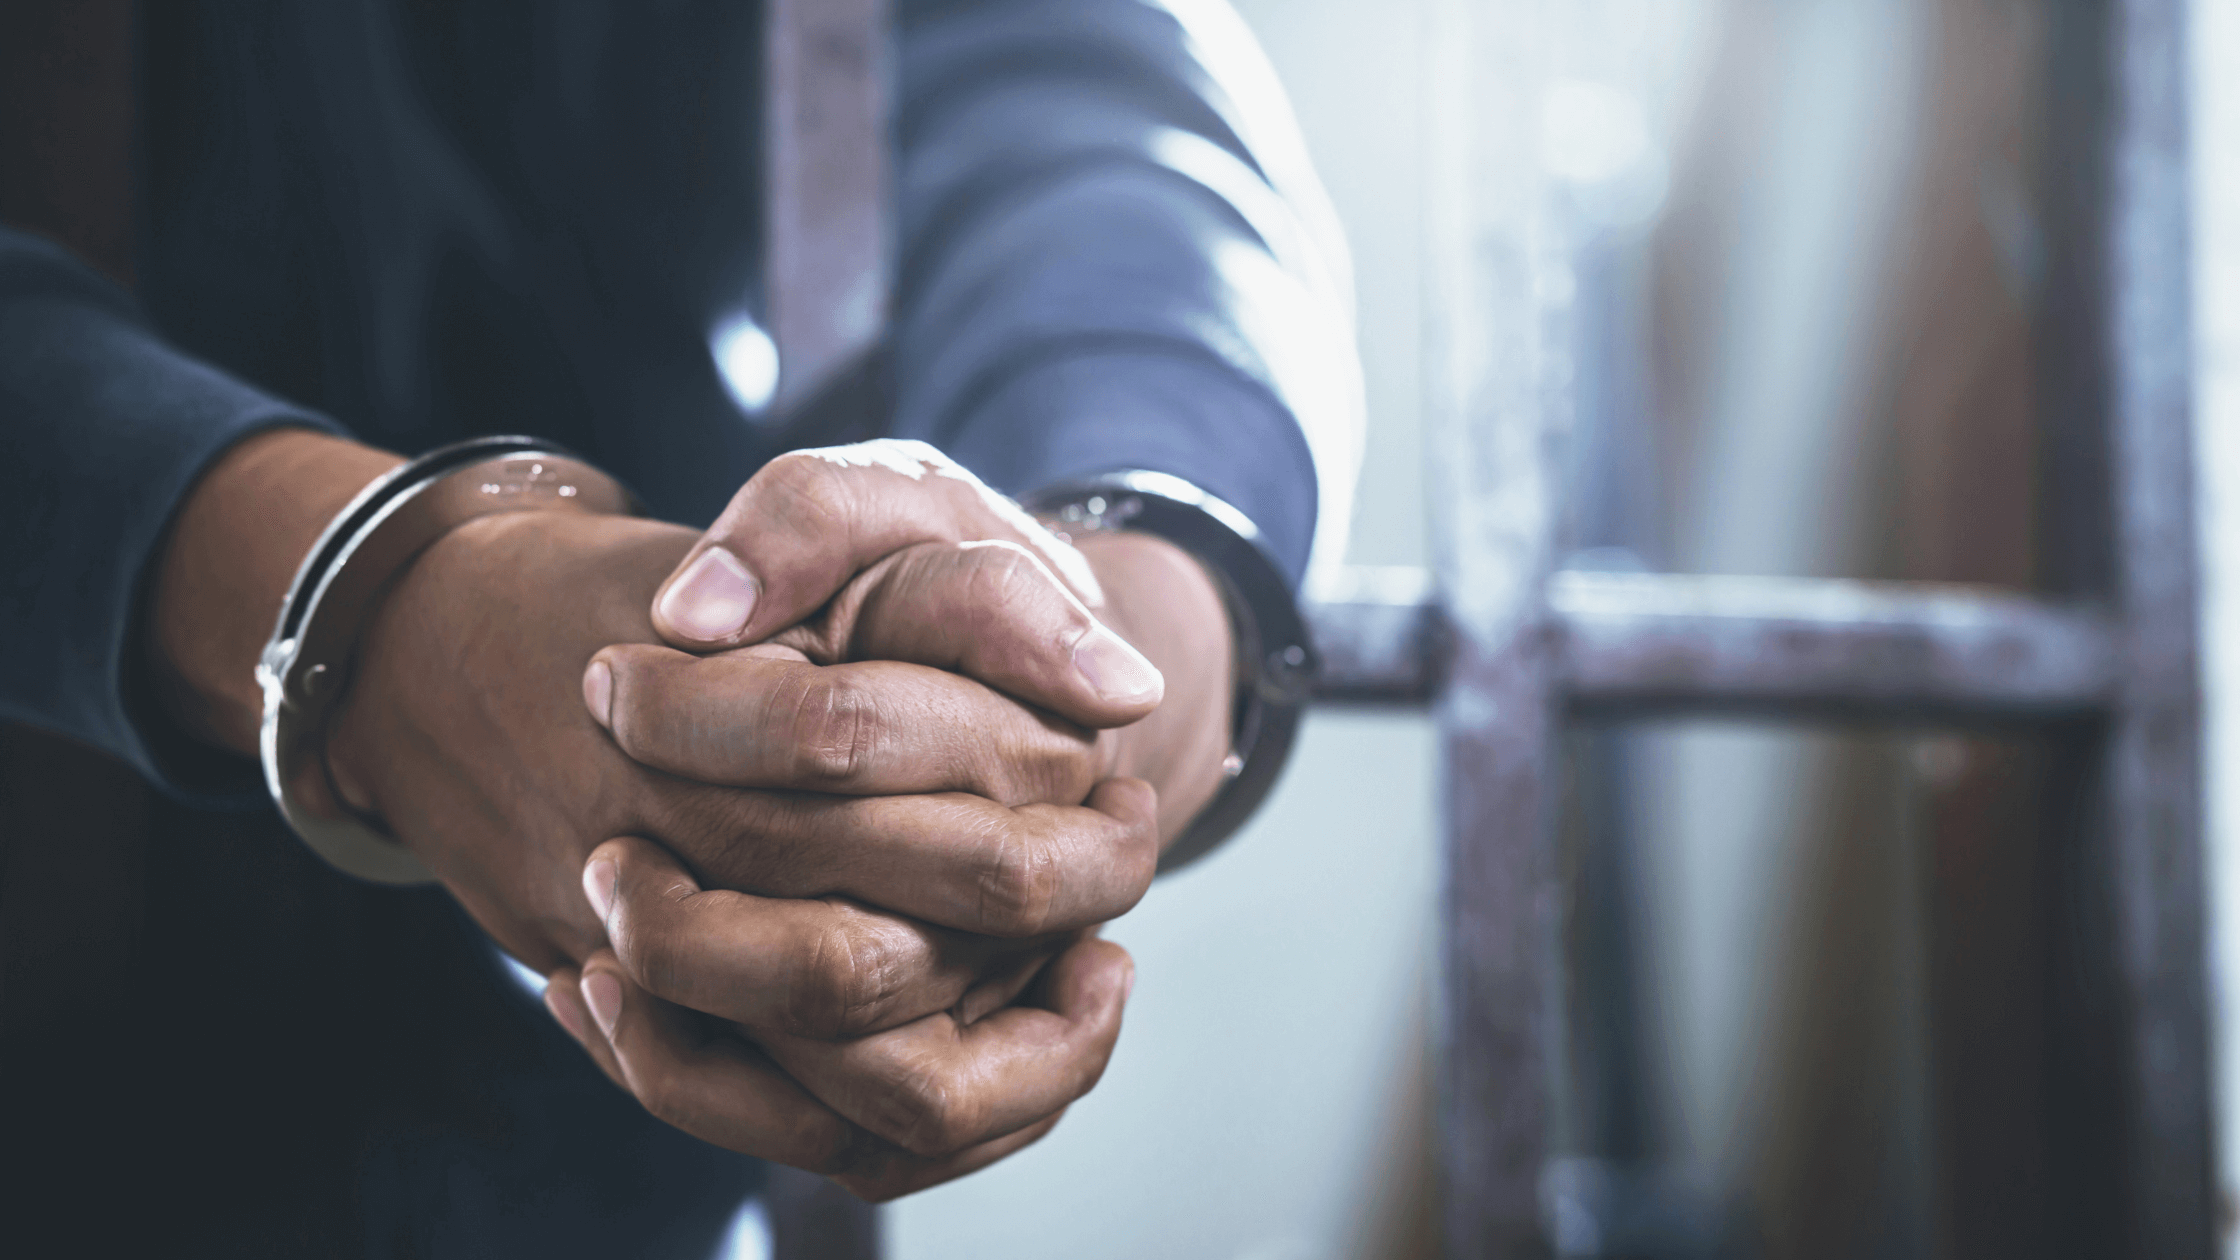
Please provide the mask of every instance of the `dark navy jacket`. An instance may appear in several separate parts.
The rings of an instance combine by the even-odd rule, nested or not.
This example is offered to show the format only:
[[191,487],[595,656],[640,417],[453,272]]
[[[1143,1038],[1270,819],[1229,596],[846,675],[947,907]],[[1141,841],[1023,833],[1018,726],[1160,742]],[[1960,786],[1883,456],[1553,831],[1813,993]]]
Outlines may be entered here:
[[[19,1165],[0,1181],[0,1211],[23,1238],[67,1228],[77,1251],[182,1255],[704,1255],[758,1170],[649,1119],[501,976],[491,950],[440,890],[375,889],[323,868],[255,800],[253,767],[185,744],[147,711],[134,678],[136,608],[166,523],[202,468],[242,436],[279,423],[327,427],[406,454],[485,432],[537,433],[578,449],[634,486],[658,515],[699,525],[775,450],[728,393],[709,352],[713,330],[757,309],[757,4],[659,0],[536,4],[473,0],[169,0],[142,5],[137,299],[39,239],[0,228],[0,719],[56,731],[128,761],[170,794],[145,806],[149,846],[129,861],[133,890],[57,886],[53,896],[145,895],[130,919],[131,982],[11,1026],[0,1126]],[[1083,474],[1142,467],[1185,477],[1247,512],[1295,579],[1341,491],[1358,403],[1341,253],[1264,68],[1219,0],[898,0],[900,269],[893,335],[897,435],[930,439],[999,487],[1021,493]],[[8,842],[69,871],[76,800],[47,817],[17,809]],[[0,886],[15,907],[47,889]]]
[[[759,304],[757,5],[676,3],[531,5],[335,1],[146,6],[139,305],[43,241],[0,229],[0,566],[0,716],[67,733],[193,789],[212,776],[135,708],[128,641],[149,557],[181,495],[214,456],[247,433],[281,422],[330,426],[405,454],[485,432],[535,433],[580,450],[637,489],[657,516],[702,525],[775,449],[726,392],[709,349],[715,328]],[[1242,75],[1216,75],[1233,16],[1216,9],[1196,29],[1140,0],[925,0],[899,5],[897,138],[900,227],[893,434],[928,439],[1000,488],[1021,493],[1084,474],[1139,467],[1181,475],[1247,512],[1297,577],[1317,519],[1316,469],[1301,421],[1338,439],[1351,417],[1341,259],[1325,245],[1312,191],[1283,169],[1297,145]]]

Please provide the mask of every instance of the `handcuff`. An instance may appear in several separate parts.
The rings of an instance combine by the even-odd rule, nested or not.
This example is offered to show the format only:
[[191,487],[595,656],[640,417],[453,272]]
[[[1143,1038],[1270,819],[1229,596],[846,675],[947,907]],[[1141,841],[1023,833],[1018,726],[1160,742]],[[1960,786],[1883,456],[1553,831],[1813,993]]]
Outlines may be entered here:
[[328,721],[345,692],[358,641],[387,586],[427,547],[465,522],[484,516],[532,510],[562,510],[609,514],[635,513],[635,500],[619,482],[562,448],[540,439],[501,435],[443,446],[395,468],[370,484],[329,524],[298,569],[255,671],[263,696],[259,749],[267,790],[282,816],[315,853],[346,873],[377,883],[407,885],[433,883],[436,877],[376,820],[351,808],[333,787],[324,745]]
[[1160,872],[1171,871],[1202,857],[1239,829],[1271,792],[1288,760],[1302,712],[1312,692],[1321,662],[1283,572],[1262,546],[1260,530],[1244,513],[1177,476],[1131,469],[1059,485],[1029,497],[1023,505],[1059,532],[1141,532],[1162,538],[1189,553],[1213,578],[1233,627],[1234,677],[1230,751],[1224,762],[1225,779],[1210,802],[1160,858]]
[[[264,699],[258,749],[268,791],[280,814],[314,852],[341,871],[380,884],[411,885],[435,882],[432,873],[374,818],[350,807],[333,785],[324,750],[328,720],[345,692],[359,638],[387,586],[427,547],[468,520],[535,509],[633,515],[637,501],[615,479],[555,444],[526,436],[479,438],[438,448],[393,469],[366,487],[325,529],[299,568],[255,671]],[[1147,471],[1126,471],[1053,487],[1029,498],[1024,506],[1064,531],[1128,531],[1160,536],[1195,557],[1214,580],[1233,629],[1235,679],[1225,780],[1213,799],[1161,858],[1160,870],[1173,870],[1202,856],[1240,828],[1271,791],[1286,763],[1320,663],[1283,573],[1261,547],[1259,530],[1242,512],[1178,477]]]

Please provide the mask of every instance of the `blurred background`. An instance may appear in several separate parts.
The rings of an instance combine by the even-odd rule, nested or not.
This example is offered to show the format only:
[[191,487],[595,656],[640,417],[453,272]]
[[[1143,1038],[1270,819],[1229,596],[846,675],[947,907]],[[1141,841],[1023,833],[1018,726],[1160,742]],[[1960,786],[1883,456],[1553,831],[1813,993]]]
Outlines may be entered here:
[[[2043,261],[2033,190],[2060,147],[2040,130],[2048,32],[2040,0],[1573,0],[1538,7],[1562,65],[1543,102],[1542,162],[1570,200],[1583,378],[1568,456],[1564,561],[1570,568],[1930,580],[2026,590],[2041,586],[2031,332]],[[2045,1138],[2047,921],[2037,847],[2047,753],[2027,739],[1687,720],[1575,729],[1567,734],[1561,853],[1569,886],[1560,1153],[1589,1158],[1640,1222],[1641,1254],[1766,1257],[2037,1256],[2051,1249]],[[1312,716],[1283,788],[1250,828],[1209,861],[1164,882],[1110,934],[1134,950],[1142,978],[1106,1081],[1033,1151],[888,1210],[894,1257],[1392,1258],[1433,1256],[1431,1052],[1439,861],[1434,727],[1421,710],[1324,709]],[[1371,425],[1347,564],[1425,564],[1425,299],[1428,95],[1439,31],[1434,0],[1239,0],[1236,6],[1282,80],[1352,244]],[[2206,355],[2204,443],[2240,447],[2213,419],[2233,357]],[[2230,524],[2209,539],[2211,616],[2240,561]],[[2211,524],[2240,517],[2214,474],[2205,490]],[[2196,6],[2206,35],[2240,23],[2214,3]],[[2201,197],[2240,211],[2226,185],[2204,178]],[[1562,1234],[1582,1254],[1631,1253]],[[2204,336],[2240,332],[2208,312]]]
[[[1434,794],[1437,741],[1431,716],[1422,709],[1315,711],[1280,787],[1250,826],[1204,862],[1159,882],[1141,905],[1107,932],[1135,954],[1139,978],[1119,1047],[1103,1081],[1043,1143],[989,1170],[886,1208],[887,1252],[895,1260],[1196,1257],[1274,1260],[1431,1256],[1431,1031],[1439,837]],[[1370,421],[1347,563],[1420,566],[1428,562],[1423,466],[1422,243],[1427,0],[1243,0],[1235,6],[1281,79],[1351,244]],[[1220,13],[1186,3],[1201,38],[1220,39]]]

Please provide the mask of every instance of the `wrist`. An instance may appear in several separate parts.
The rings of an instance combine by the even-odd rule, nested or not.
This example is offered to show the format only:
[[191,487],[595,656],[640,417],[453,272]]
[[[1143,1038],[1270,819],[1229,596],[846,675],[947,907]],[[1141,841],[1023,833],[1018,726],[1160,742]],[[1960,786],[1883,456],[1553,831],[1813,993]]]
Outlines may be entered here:
[[1114,532],[1083,535],[1075,540],[1105,593],[1100,616],[1158,667],[1165,679],[1165,698],[1150,716],[1113,732],[1113,774],[1142,778],[1158,789],[1162,849],[1176,840],[1213,797],[1227,777],[1223,764],[1230,754],[1232,698],[1235,692],[1234,633],[1216,582],[1196,559],[1172,542],[1151,534]]
[[[435,878],[378,818],[365,812],[338,778],[329,745],[336,709],[350,698],[368,629],[395,600],[430,549],[467,526],[496,516],[609,515],[631,511],[629,492],[602,472],[550,444],[526,437],[497,435],[441,446],[394,468],[365,485],[329,523],[298,568],[255,671],[262,695],[259,747],[268,790],[284,818],[315,852],[349,874],[384,883],[423,883]],[[451,601],[470,612],[485,602],[470,597]],[[437,650],[457,651],[456,640]]]
[[1118,531],[1166,538],[1203,565],[1218,593],[1231,628],[1230,665],[1234,674],[1227,753],[1222,760],[1223,781],[1179,837],[1170,833],[1161,855],[1161,870],[1175,869],[1197,859],[1235,832],[1263,802],[1282,772],[1297,733],[1300,715],[1318,668],[1318,660],[1286,576],[1261,545],[1259,528],[1233,507],[1180,478],[1147,470],[1128,470],[1048,489],[1029,500],[1062,537]]
[[[609,644],[651,642],[654,636],[647,612],[659,583],[697,539],[695,530],[643,518],[556,511],[492,514],[463,523],[433,543],[395,578],[369,617],[323,748],[327,771],[341,801],[362,814],[378,818],[389,803],[373,770],[397,759],[384,750],[394,732],[413,728],[414,720],[399,713],[424,705],[425,662],[447,650],[474,658],[485,673],[478,700],[505,700],[523,683],[523,662],[547,660],[557,642],[562,667],[545,677],[530,669],[531,687],[555,686],[566,695],[594,651]],[[485,713],[456,723],[452,735],[473,739],[493,726]],[[552,592],[568,592],[563,606],[551,604]]]
[[159,556],[147,609],[146,648],[158,698],[168,714],[194,737],[244,755],[255,755],[262,699],[254,668],[296,571],[328,523],[370,482],[403,461],[400,457],[338,437],[302,429],[276,429],[252,436],[231,448],[204,473],[183,501]]

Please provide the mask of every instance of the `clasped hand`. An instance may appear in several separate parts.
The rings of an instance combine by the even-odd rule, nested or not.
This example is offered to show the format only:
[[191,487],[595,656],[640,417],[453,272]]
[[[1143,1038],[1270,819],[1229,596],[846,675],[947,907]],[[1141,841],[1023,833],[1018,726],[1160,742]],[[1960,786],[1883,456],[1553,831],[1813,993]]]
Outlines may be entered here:
[[881,442],[782,457],[755,476],[705,535],[647,521],[556,512],[487,517],[446,536],[405,573],[371,625],[328,751],[337,789],[409,845],[504,948],[550,977],[547,1004],[608,1074],[663,1119],[716,1144],[831,1175],[865,1198],[886,1198],[966,1173],[1035,1140],[1098,1079],[1114,1044],[1134,970],[1124,951],[1093,933],[1144,895],[1161,850],[1213,792],[1227,743],[1228,628],[1209,579],[1175,548],[1140,536],[1095,537],[1076,550],[922,444]]

